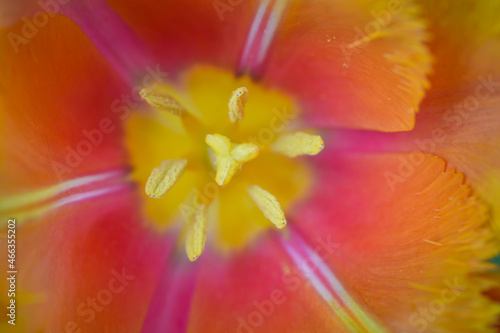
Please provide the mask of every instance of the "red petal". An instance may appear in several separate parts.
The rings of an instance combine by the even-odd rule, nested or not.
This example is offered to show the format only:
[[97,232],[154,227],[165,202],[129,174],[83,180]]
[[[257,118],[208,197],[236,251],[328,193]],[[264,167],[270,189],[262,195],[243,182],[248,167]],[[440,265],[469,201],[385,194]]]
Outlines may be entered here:
[[151,332],[169,332],[167,333],[185,332],[188,325],[192,298],[198,277],[198,267],[197,263],[192,263],[188,261],[183,250],[182,254],[178,253],[170,258],[165,265],[149,307],[148,313],[143,326],[142,332],[146,333]]
[[180,70],[195,63],[209,63],[223,67],[236,68],[240,52],[242,52],[250,25],[257,9],[257,1],[244,1],[236,5],[232,5],[225,1],[208,1],[204,0],[186,1],[147,1],[113,0],[109,2],[125,21],[155,54],[161,63],[161,67],[171,73],[176,73]]
[[187,332],[253,332],[288,332],[292,329],[297,332],[329,332],[340,326],[338,320],[304,277],[297,273],[297,268],[279,245],[268,238],[259,241],[251,251],[224,258],[207,250],[200,259],[200,268],[197,287],[193,298],[189,324]]
[[168,243],[165,239],[145,229],[135,203],[138,199],[133,192],[129,189],[113,196],[106,196],[68,207],[62,208],[46,216],[35,225],[18,226],[18,234],[17,238],[18,250],[19,281],[18,288],[26,293],[36,293],[42,296],[42,300],[29,305],[23,303],[18,311],[24,314],[18,318],[29,332],[33,332],[41,330],[53,332],[77,330],[69,327],[79,327],[82,331],[99,332],[139,332],[165,258]]

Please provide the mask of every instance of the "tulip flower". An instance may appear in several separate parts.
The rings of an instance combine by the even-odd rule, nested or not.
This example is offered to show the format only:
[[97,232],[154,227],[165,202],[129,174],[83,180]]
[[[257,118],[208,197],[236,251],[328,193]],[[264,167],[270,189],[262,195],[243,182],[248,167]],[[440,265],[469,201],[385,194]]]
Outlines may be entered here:
[[498,5],[496,1],[351,0],[194,0],[190,1],[76,0],[25,0],[16,2],[0,1],[0,44],[0,201],[2,268],[7,276],[2,285],[3,332],[494,332],[500,312],[498,268],[494,262],[499,251],[500,199],[500,86]]

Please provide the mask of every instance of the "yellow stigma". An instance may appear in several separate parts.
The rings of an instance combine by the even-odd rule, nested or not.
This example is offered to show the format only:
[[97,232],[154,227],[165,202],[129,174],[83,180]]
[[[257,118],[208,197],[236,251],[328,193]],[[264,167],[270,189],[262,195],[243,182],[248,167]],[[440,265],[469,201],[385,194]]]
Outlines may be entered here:
[[324,143],[321,137],[317,135],[314,135],[303,132],[294,132],[296,133],[285,134],[280,136],[275,142],[271,144],[270,148],[272,152],[290,157],[294,157],[302,155],[315,155],[322,151],[324,147]]
[[162,162],[160,166],[154,169],[153,170],[146,184],[146,189],[145,187],[146,194],[153,198],[160,198],[164,196],[175,184],[182,175],[186,167],[187,163],[186,159],[171,159]]
[[144,100],[150,105],[154,108],[158,109],[162,111],[166,111],[170,113],[178,116],[182,116],[187,114],[186,110],[179,102],[169,95],[145,88],[143,88],[139,93],[143,100]]
[[214,155],[216,170],[215,182],[221,186],[228,183],[243,164],[257,157],[259,150],[257,146],[251,143],[237,144],[233,143],[225,136],[218,134],[209,135],[206,136],[205,141],[208,146],[212,148]]
[[205,204],[199,203],[197,197],[194,201],[192,209],[190,209],[186,217],[186,234],[185,247],[187,255],[190,261],[195,261],[202,253],[204,249],[206,241],[207,225],[207,208]]
[[230,99],[229,104],[229,117],[231,122],[233,123],[242,122],[244,115],[244,108],[247,101],[249,93],[247,88],[241,87],[234,91]]
[[274,195],[273,195],[260,187],[256,185],[251,185],[247,187],[247,191],[250,196],[257,206],[262,212],[266,218],[272,222],[279,230],[286,226],[287,222],[283,211],[280,204]]

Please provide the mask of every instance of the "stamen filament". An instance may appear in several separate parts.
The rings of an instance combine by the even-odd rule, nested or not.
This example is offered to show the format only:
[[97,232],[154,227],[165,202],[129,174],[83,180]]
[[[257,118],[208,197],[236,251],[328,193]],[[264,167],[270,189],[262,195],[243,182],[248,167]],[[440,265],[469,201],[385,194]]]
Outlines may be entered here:
[[206,136],[205,142],[213,149],[215,157],[216,172],[215,181],[219,186],[226,185],[232,178],[238,169],[245,163],[257,157],[259,150],[257,146],[251,143],[237,144],[233,143],[225,136],[218,134],[209,135]]
[[270,149],[272,152],[290,157],[294,157],[302,155],[315,155],[322,151],[324,147],[324,143],[321,137],[317,135],[314,135],[303,132],[294,132],[296,133],[285,134],[280,136],[276,141],[271,144]]
[[276,197],[267,191],[263,189],[257,185],[251,185],[247,187],[247,191],[250,196],[257,206],[262,212],[266,218],[272,222],[279,230],[286,226],[287,222],[282,208]]
[[139,93],[143,100],[144,100],[154,108],[162,111],[166,111],[177,116],[183,116],[187,114],[187,110],[175,99],[170,95],[151,90],[149,89],[143,88]]
[[247,88],[241,87],[234,91],[230,99],[229,104],[229,117],[231,122],[233,123],[242,122],[244,115],[244,108],[247,101],[249,93]]
[[160,166],[154,169],[153,170],[146,184],[146,189],[145,187],[146,194],[153,198],[160,198],[164,196],[175,184],[179,180],[183,173],[186,167],[187,163],[186,159],[168,159],[170,160],[163,161]]

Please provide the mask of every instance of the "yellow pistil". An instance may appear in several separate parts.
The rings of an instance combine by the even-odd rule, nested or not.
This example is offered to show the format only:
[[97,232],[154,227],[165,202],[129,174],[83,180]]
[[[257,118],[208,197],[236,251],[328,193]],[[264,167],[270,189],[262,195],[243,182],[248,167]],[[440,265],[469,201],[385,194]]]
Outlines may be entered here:
[[294,132],[296,133],[285,134],[280,136],[276,141],[271,144],[270,148],[272,152],[290,157],[294,157],[302,155],[315,155],[322,151],[324,147],[324,143],[321,137],[317,135],[314,135],[303,132]]
[[225,136],[218,134],[209,135],[206,136],[205,141],[213,150],[215,159],[216,173],[215,180],[218,185],[222,186],[228,183],[243,164],[257,157],[259,150],[257,146],[251,143],[237,144],[233,143]]
[[154,108],[158,109],[162,111],[166,111],[177,116],[182,116],[187,114],[187,110],[176,100],[172,96],[152,90],[144,88],[139,93],[143,100],[144,100]]
[[185,246],[186,252],[188,257],[190,261],[195,261],[202,253],[204,249],[206,241],[207,225],[207,209],[206,205],[198,202],[196,199],[194,202],[195,207],[191,209],[187,217],[186,235]]
[[234,91],[230,99],[229,104],[229,118],[232,123],[236,123],[242,121],[244,116],[244,108],[247,101],[249,93],[247,88],[241,87]]
[[247,187],[247,191],[250,196],[257,206],[262,212],[266,218],[272,222],[279,230],[286,226],[287,222],[282,208],[275,196],[260,187],[256,185],[251,185]]
[[153,198],[161,198],[172,188],[182,175],[186,167],[187,163],[186,159],[168,159],[170,160],[163,161],[160,166],[154,169],[153,170],[146,184],[146,189],[145,187],[146,194]]

